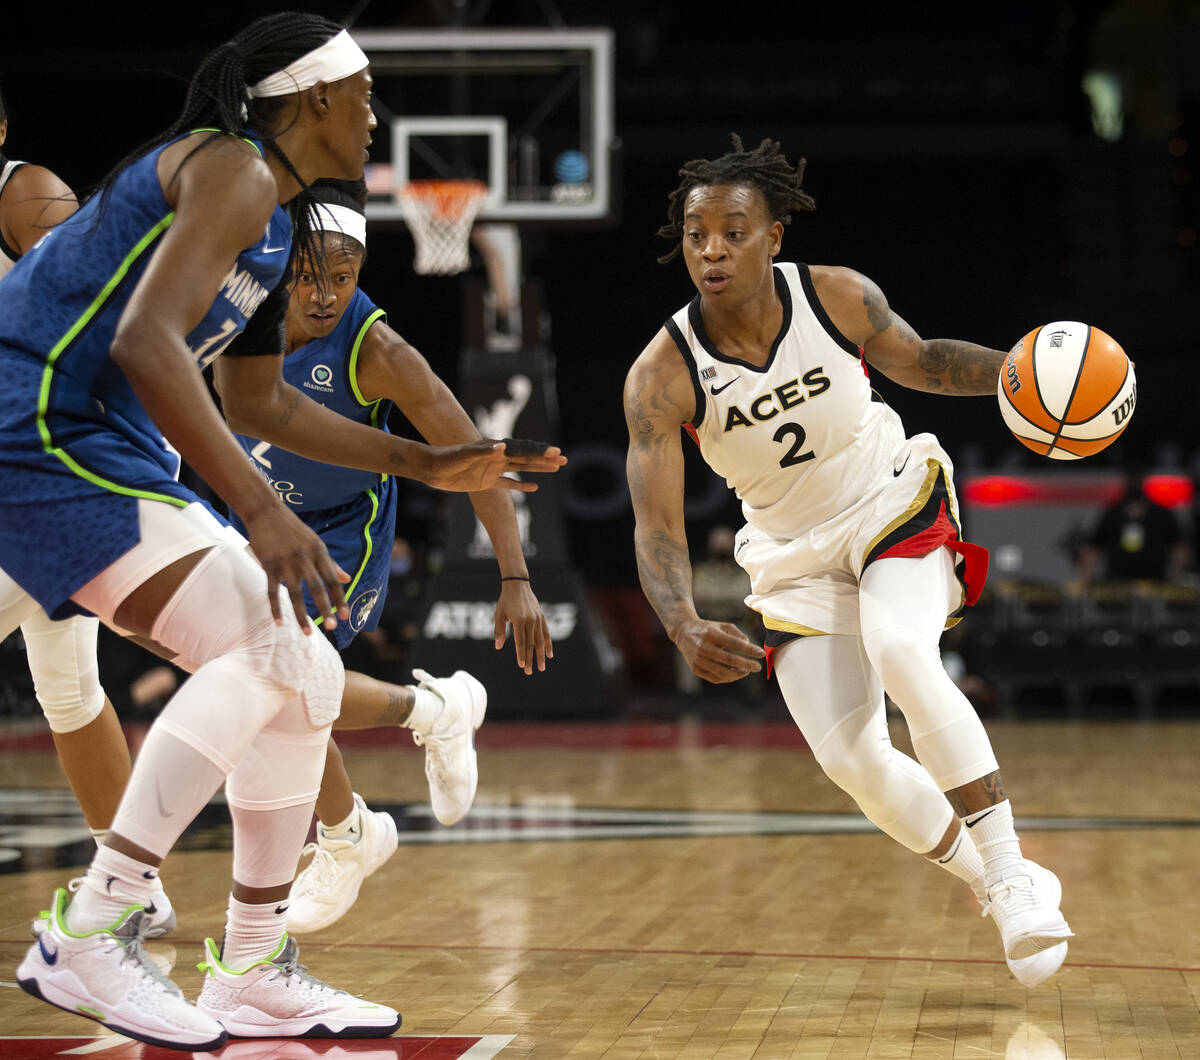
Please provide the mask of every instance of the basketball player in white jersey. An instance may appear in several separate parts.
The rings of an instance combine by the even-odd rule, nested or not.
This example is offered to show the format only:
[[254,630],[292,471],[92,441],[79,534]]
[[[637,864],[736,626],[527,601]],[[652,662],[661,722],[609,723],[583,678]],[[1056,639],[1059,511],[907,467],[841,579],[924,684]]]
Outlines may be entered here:
[[[627,471],[636,517],[635,544],[642,589],[693,672],[712,683],[730,682],[767,666],[820,765],[882,831],[967,882],[1000,929],[1008,967],[1029,987],[1055,974],[1065,957],[1070,929],[1059,910],[1062,889],[1053,874],[1023,857],[991,744],[975,712],[944,671],[937,648],[941,631],[981,591],[987,552],[960,540],[951,462],[932,434],[906,438],[901,421],[871,390],[867,366],[910,388],[951,395],[991,395],[1005,353],[956,340],[923,340],[892,310],[876,284],[848,268],[775,263],[792,210],[812,210],[814,201],[801,189],[804,161],[793,167],[770,139],[748,152],[735,135],[733,151],[720,158],[686,163],[659,234],[678,242],[663,263],[681,253],[699,295],[670,319],[636,360],[627,378],[624,401],[630,437]],[[734,553],[751,578],[749,602],[766,626],[765,651],[730,624],[707,621],[695,612],[683,512],[684,462],[680,428],[690,432],[706,461],[739,494],[746,520]],[[884,690],[906,717],[918,762],[893,748],[885,725]]]
[[[96,657],[99,620],[88,615],[53,621],[40,609],[20,626],[36,694],[50,727],[56,750],[96,842],[102,844],[131,772],[131,758],[115,711],[100,685]],[[0,279],[54,226],[75,212],[78,203],[71,189],[48,168],[4,157],[3,148],[7,138],[8,117],[4,99],[0,94]],[[159,937],[175,927],[176,915],[164,892],[155,895],[146,937]]]

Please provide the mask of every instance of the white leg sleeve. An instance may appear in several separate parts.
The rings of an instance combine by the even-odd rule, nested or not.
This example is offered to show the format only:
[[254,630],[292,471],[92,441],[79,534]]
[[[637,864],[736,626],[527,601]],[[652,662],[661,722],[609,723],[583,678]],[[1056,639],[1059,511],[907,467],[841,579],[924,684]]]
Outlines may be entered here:
[[70,733],[82,728],[96,718],[103,708],[105,695],[99,680],[97,656],[98,619],[80,616],[54,622],[39,608],[36,613],[22,623],[21,628],[37,698],[52,731],[56,733]]
[[30,596],[4,571],[0,568],[0,639],[4,639],[38,612],[44,613],[34,599]]
[[111,830],[156,853],[165,853],[220,784],[248,755],[255,769],[242,771],[254,779],[235,786],[232,798],[242,791],[252,809],[270,810],[314,800],[323,763],[329,724],[314,724],[313,718],[338,709],[343,676],[340,658],[323,635],[305,636],[293,620],[277,627],[268,607],[265,573],[243,550],[222,542],[198,562],[160,614],[151,633],[153,640],[201,664],[161,712],[139,757]]
[[946,797],[921,766],[892,745],[887,729],[882,687],[870,665],[859,637],[828,635],[797,639],[781,647],[774,656],[775,673],[789,709],[825,774],[853,798],[865,815],[880,829],[911,850],[925,854],[939,843],[954,816]]
[[947,614],[957,603],[959,592],[954,575],[952,554],[944,547],[921,558],[889,558],[873,562],[864,573],[860,587],[860,617],[862,637],[870,662],[881,678],[885,689],[907,719],[916,755],[942,791],[948,791],[996,771],[998,767],[987,735],[972,705],[948,676],[941,662],[938,645]]

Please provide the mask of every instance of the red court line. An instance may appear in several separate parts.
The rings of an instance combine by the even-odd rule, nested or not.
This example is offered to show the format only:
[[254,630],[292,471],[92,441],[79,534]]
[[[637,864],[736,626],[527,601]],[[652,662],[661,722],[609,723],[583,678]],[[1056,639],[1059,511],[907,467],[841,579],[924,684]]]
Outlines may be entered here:
[[[1006,962],[999,959],[971,958],[955,958],[870,954],[805,953],[781,951],[733,951],[704,949],[560,947],[548,946],[450,945],[409,944],[381,942],[341,942],[335,943],[308,942],[305,949],[309,952],[324,946],[336,946],[340,949],[446,952],[512,952],[611,955],[655,955],[713,957],[766,957],[791,959],[949,964],[999,965]],[[1068,961],[1062,967],[1175,972],[1182,974],[1200,973],[1200,967],[1174,966]],[[177,947],[194,946],[198,949],[203,945],[202,941],[171,938],[171,943]],[[23,939],[0,939],[0,945],[8,944],[27,945],[29,940]]]
[[[390,1038],[321,1040],[317,1039],[234,1039],[217,1051],[203,1054],[216,1060],[291,1060],[302,1056],[317,1060],[324,1055],[350,1056],[357,1054],[376,1060],[386,1057],[399,1060],[458,1060],[482,1039],[478,1035],[415,1036],[400,1034]],[[133,1041],[120,1041],[107,1036],[65,1036],[0,1036],[0,1054],[15,1060],[46,1060],[64,1055],[66,1051],[100,1043],[105,1045],[92,1051],[105,1060],[172,1060],[183,1055],[180,1051]],[[10,1051],[8,1043],[21,1043],[19,1053]]]

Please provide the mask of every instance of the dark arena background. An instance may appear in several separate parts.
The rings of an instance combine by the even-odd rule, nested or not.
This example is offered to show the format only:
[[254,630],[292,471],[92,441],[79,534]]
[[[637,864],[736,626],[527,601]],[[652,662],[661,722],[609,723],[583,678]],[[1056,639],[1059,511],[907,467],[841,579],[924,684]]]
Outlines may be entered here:
[[[402,729],[346,734],[345,758],[358,792],[397,819],[402,844],[337,927],[300,939],[314,974],[402,1009],[405,1025],[393,1043],[235,1043],[217,1056],[527,1057],[1200,1057],[1197,751],[1200,747],[1200,548],[1197,531],[1200,257],[1200,6],[1180,0],[1019,0],[996,4],[650,4],[588,0],[348,0],[293,6],[347,23],[372,58],[378,101],[363,287],[447,382],[485,435],[546,438],[571,461],[518,506],[530,572],[557,646],[546,672],[525,676],[491,640],[497,569],[466,501],[402,480],[393,574],[380,628],[345,653],[346,667],[404,683],[412,668],[473,671],[489,688],[475,809],[452,829],[432,819],[420,752]],[[1075,938],[1060,975],[1030,991],[1018,984],[968,890],[876,831],[820,770],[773,682],[760,675],[717,687],[692,676],[639,589],[621,392],[630,363],[695,289],[656,233],[683,161],[723,155],[734,131],[751,147],[767,136],[807,163],[805,185],[818,207],[787,226],[779,260],[849,266],[872,278],[917,333],[1008,349],[1039,324],[1081,320],[1113,336],[1137,366],[1137,405],[1125,433],[1098,456],[1051,462],[1018,444],[991,397],[938,398],[871,376],[910,434],[934,432],[952,458],[965,536],[991,550],[989,584],[977,606],[942,639],[943,664],[982,716],[996,750],[1027,855],[1055,869]],[[200,57],[273,5],[115,4],[75,12],[24,5],[0,19],[0,86],[9,115],[5,156],[49,166],[83,197],[119,158],[172,122]],[[35,913],[88,862],[93,843],[59,767],[16,632],[0,648],[0,1056],[169,1056],[32,1001],[13,983]],[[163,867],[180,927],[153,947],[191,998],[201,938],[219,931],[229,872],[229,818],[219,794]],[[686,524],[699,613],[760,632],[731,550],[741,505],[687,442]],[[395,190],[401,173],[489,183],[467,269],[452,275],[420,275]],[[134,748],[184,675],[102,629],[99,673]],[[508,287],[497,281],[488,235],[504,244]],[[902,716],[888,704],[893,739],[910,751]],[[391,430],[415,433],[397,412]]]

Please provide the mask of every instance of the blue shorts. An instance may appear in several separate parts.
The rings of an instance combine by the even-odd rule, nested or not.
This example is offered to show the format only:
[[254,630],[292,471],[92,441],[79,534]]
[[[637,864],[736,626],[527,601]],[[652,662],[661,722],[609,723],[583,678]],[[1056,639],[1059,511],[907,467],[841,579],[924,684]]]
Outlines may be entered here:
[[[389,477],[372,490],[361,493],[353,500],[336,508],[315,510],[297,509],[294,513],[321,538],[335,563],[351,575],[351,582],[343,588],[350,611],[350,621],[340,621],[329,634],[337,650],[343,651],[361,631],[373,631],[378,625],[387,591],[397,508],[398,493],[394,478]],[[304,596],[309,613],[317,623],[322,624],[315,605],[306,585]],[[244,535],[246,529],[231,515],[231,522]]]

